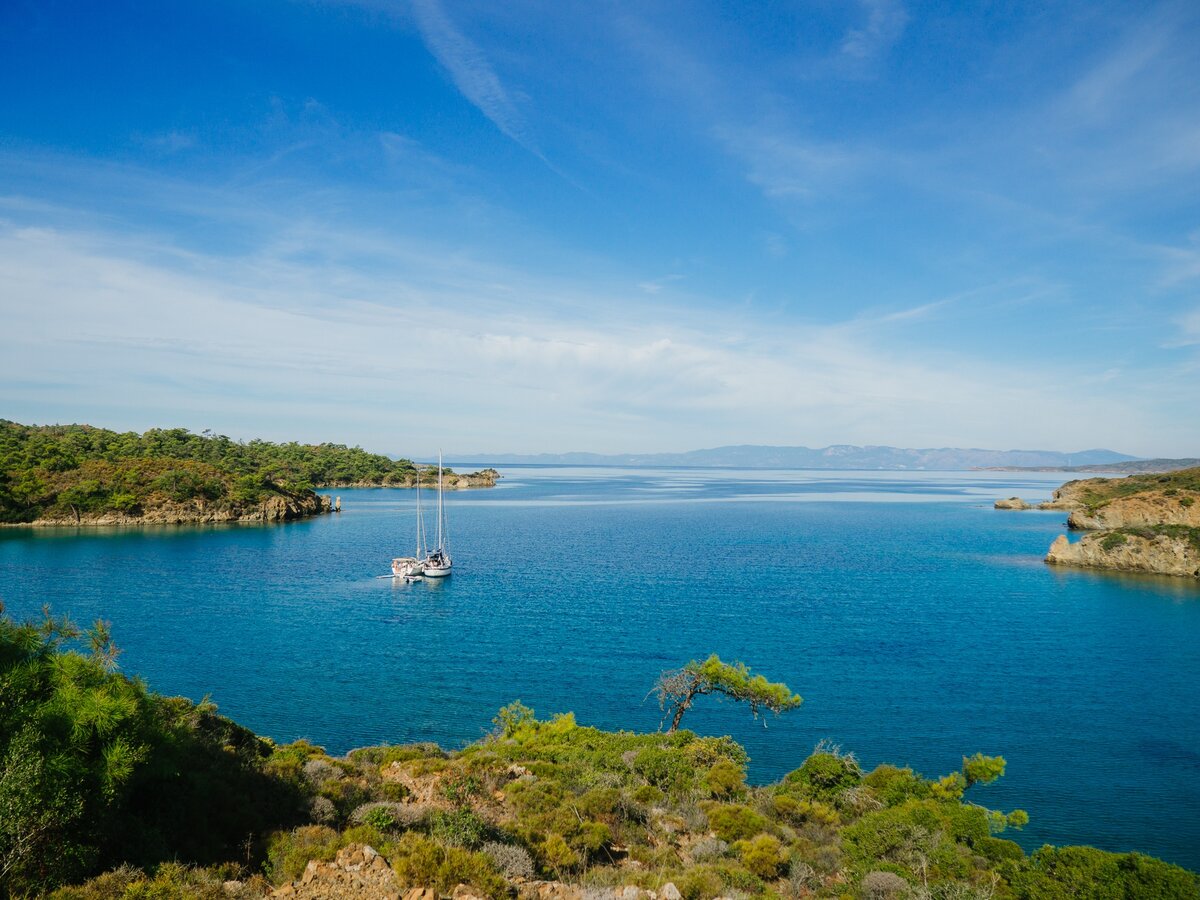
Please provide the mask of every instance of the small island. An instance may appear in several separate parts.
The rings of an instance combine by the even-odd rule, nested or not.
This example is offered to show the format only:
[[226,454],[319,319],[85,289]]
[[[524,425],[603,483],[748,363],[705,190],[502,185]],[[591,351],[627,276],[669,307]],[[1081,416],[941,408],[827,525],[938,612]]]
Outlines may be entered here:
[[1064,534],[1055,539],[1045,559],[1049,564],[1200,578],[1200,466],[1168,472],[1137,474],[1122,478],[1093,478],[1068,482],[1055,490],[1051,501],[1034,505],[1015,497],[995,502],[996,509],[1057,509],[1069,511],[1067,528],[1090,532],[1074,543]]
[[[437,485],[436,468],[336,444],[275,443],[259,440],[242,442],[208,432],[196,434],[182,428],[120,433],[86,425],[31,426],[0,419],[0,525],[56,526],[279,522],[331,512],[331,499],[316,493],[316,489],[344,487],[411,487]],[[468,474],[444,473],[445,488],[493,487],[500,473],[489,469]]]

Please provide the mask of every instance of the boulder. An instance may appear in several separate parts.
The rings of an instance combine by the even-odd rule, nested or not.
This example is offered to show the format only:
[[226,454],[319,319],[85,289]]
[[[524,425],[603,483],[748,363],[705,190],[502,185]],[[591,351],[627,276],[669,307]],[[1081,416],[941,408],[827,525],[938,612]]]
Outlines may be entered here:
[[998,510],[1028,510],[1032,508],[1031,504],[1018,497],[1010,497],[1012,498],[997,500],[994,504],[994,508]]

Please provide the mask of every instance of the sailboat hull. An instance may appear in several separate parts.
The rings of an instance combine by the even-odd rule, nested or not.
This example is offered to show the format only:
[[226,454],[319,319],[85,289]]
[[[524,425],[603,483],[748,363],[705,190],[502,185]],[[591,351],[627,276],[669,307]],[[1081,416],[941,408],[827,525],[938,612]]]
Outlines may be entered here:
[[451,564],[447,564],[442,566],[433,566],[426,564],[423,571],[424,576],[428,578],[437,578],[446,577],[451,574]]

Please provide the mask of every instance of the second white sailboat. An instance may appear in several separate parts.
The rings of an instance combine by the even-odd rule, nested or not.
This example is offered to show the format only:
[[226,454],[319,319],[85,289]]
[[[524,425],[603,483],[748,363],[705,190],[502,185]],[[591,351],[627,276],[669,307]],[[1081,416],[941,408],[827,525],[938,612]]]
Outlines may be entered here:
[[444,502],[442,454],[439,450],[438,474],[437,511],[437,547],[424,559],[423,573],[426,578],[436,578],[450,576],[452,568],[452,562],[450,554]]

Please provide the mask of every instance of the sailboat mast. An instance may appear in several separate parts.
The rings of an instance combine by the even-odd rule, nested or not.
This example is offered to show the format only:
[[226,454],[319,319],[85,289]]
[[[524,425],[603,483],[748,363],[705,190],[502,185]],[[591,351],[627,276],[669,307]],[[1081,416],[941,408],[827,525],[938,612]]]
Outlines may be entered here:
[[423,520],[421,505],[420,483],[421,477],[419,463],[416,468],[416,515],[417,519],[416,536],[416,545],[415,558],[419,560],[424,557],[424,545]]
[[438,516],[437,531],[438,549],[443,551],[444,547],[443,525],[444,517],[443,494],[443,474],[442,453],[439,449],[438,478],[438,495],[437,508]]

